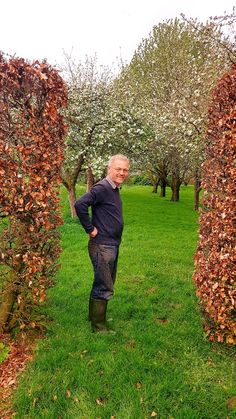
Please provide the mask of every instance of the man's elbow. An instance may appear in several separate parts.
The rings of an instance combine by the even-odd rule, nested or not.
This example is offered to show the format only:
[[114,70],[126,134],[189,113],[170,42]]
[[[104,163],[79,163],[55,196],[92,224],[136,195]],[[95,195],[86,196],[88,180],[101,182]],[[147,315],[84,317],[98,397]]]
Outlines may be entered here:
[[78,202],[79,201],[75,201],[74,205],[75,211],[77,215],[77,217],[80,211],[80,206]]

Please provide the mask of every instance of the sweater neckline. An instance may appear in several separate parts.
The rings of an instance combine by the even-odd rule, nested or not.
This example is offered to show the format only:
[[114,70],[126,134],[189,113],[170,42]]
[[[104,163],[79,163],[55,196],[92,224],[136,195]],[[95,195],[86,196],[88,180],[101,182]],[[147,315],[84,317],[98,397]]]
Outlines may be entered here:
[[118,188],[116,185],[108,175],[107,174],[106,178],[105,178],[112,187],[113,189],[117,189],[115,188],[119,189]]

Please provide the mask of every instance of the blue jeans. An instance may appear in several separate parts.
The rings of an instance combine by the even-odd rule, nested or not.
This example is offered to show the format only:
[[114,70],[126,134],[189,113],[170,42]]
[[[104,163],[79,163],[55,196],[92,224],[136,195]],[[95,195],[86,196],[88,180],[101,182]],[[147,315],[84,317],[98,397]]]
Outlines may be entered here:
[[88,244],[88,249],[90,258],[93,266],[94,272],[94,280],[90,296],[93,299],[108,300],[112,298],[114,291],[114,285],[116,276],[118,256],[119,252],[119,245],[110,245],[100,244],[96,243],[91,239]]

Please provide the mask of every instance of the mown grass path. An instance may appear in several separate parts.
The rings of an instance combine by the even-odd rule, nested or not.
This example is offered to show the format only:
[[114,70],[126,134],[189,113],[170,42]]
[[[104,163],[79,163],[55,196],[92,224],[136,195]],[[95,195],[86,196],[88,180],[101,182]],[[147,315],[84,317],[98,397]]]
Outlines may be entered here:
[[[236,376],[234,350],[221,345],[209,343],[204,336],[202,322],[192,281],[193,260],[197,239],[197,214],[193,210],[193,192],[190,186],[181,189],[181,201],[177,203],[170,202],[170,195],[163,199],[152,193],[149,187],[125,187],[121,190],[125,220],[125,228],[121,247],[115,296],[108,306],[108,316],[113,318],[112,327],[117,331],[116,335],[106,335],[92,334],[87,319],[88,300],[91,284],[92,270],[87,253],[87,238],[77,220],[70,219],[68,207],[64,193],[64,224],[62,228],[63,252],[61,259],[62,267],[57,276],[56,285],[50,291],[46,309],[51,321],[46,339],[39,341],[34,359],[22,377],[15,398],[16,418],[132,419],[158,418],[191,419],[236,418],[236,411],[232,402],[236,394]],[[81,186],[80,193],[85,191]]]

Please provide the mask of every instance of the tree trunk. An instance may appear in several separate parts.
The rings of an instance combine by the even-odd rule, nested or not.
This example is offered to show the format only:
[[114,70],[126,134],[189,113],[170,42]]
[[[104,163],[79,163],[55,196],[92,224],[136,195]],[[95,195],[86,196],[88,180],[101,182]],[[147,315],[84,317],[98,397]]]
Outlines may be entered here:
[[196,171],[194,181],[194,210],[197,211],[198,211],[199,207],[199,199],[201,188],[201,182],[198,171]]
[[159,184],[159,180],[155,182],[153,182],[153,186],[152,193],[157,193],[158,186]]
[[181,183],[179,177],[177,176],[173,176],[172,179],[171,187],[172,191],[171,201],[176,202],[180,201],[179,200],[179,195]]
[[13,314],[13,307],[17,297],[15,279],[15,274],[12,273],[10,281],[7,283],[5,289],[3,290],[2,297],[2,301],[0,307],[0,331],[8,330],[8,324]]
[[87,192],[89,192],[94,184],[94,176],[92,172],[92,170],[89,166],[86,172],[87,188]]
[[165,180],[161,180],[161,185],[160,183],[161,188],[160,197],[165,197],[166,195],[166,185],[167,187],[166,182]]
[[68,197],[71,211],[71,217],[74,218],[76,217],[76,213],[75,211],[74,204],[76,200],[76,185],[79,174],[81,172],[84,160],[84,156],[79,156],[79,157],[75,166],[73,170],[62,168],[61,171],[61,176],[63,184],[66,188],[68,193]]
[[14,220],[10,219],[8,225],[9,232],[8,233],[11,237],[11,232],[15,230],[16,233],[13,233],[14,239],[13,243],[14,243],[15,248],[20,253],[16,256],[13,256],[12,260],[12,264],[10,269],[5,267],[6,270],[4,274],[5,278],[3,285],[3,289],[1,297],[0,314],[0,331],[9,331],[15,326],[16,322],[16,317],[15,315],[19,308],[19,307],[24,308],[26,298],[27,290],[27,284],[20,279],[19,279],[21,274],[24,267],[24,263],[22,259],[22,244],[28,235],[28,228],[29,226],[27,222],[22,222],[18,219],[14,218]]
[[76,218],[76,212],[74,206],[76,199],[76,188],[75,190],[76,185],[74,184],[73,184],[69,186],[71,187],[69,188],[67,188],[68,193],[69,205],[70,203],[71,216],[72,218]]

